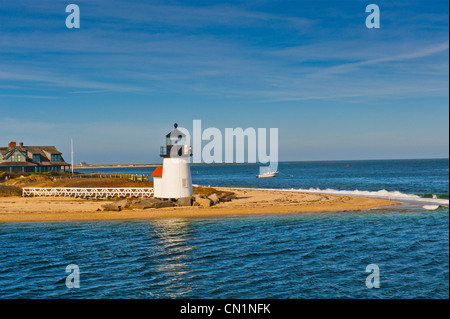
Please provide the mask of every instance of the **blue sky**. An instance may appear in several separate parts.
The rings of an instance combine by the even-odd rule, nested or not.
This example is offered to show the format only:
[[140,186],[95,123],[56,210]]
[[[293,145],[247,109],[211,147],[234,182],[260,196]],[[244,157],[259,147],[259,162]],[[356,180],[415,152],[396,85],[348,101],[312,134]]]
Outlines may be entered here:
[[[6,146],[11,139],[29,145],[55,145],[69,158],[71,136],[75,145],[75,162],[104,163],[139,163],[160,162],[159,147],[175,121],[190,130],[194,119],[201,119],[203,128],[250,127],[279,127],[279,160],[332,160],[448,157],[449,129],[448,115],[449,91],[449,13],[448,1],[205,1],[40,0],[0,2],[0,144]],[[371,3],[378,4],[381,14],[381,29],[367,29],[365,6]],[[76,3],[81,10],[81,29],[67,29],[65,6]]]

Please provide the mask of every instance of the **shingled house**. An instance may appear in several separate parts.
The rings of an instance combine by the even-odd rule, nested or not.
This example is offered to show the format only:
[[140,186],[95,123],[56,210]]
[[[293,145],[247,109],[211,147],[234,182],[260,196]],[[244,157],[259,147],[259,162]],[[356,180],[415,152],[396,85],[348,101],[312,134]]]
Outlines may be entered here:
[[25,146],[21,142],[18,147],[15,142],[10,142],[7,147],[0,147],[0,171],[13,172],[45,172],[66,170],[66,169],[70,168],[70,164],[66,163],[62,157],[62,153],[57,150],[54,146]]

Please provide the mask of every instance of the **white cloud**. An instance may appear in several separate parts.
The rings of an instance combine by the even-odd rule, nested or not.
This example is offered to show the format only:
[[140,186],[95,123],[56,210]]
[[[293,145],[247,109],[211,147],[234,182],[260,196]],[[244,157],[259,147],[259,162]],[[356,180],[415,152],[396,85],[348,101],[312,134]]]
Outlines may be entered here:
[[445,51],[448,51],[449,47],[449,42],[445,42],[440,44],[417,50],[413,52],[399,54],[391,56],[386,56],[379,58],[372,59],[358,62],[350,63],[343,64],[324,69],[319,72],[321,74],[333,74],[350,72],[356,70],[357,70],[361,67],[365,66],[397,61],[404,61],[408,60],[421,58]]

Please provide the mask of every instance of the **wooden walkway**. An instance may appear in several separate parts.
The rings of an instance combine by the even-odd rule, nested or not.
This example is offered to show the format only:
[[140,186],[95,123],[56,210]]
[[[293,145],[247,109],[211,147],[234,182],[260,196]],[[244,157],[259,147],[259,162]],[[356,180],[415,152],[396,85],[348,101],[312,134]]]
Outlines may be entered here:
[[27,188],[23,188],[22,196],[25,197],[29,196],[64,197],[72,197],[95,198],[120,197],[143,197],[151,197],[154,192],[154,188],[33,188],[29,187]]

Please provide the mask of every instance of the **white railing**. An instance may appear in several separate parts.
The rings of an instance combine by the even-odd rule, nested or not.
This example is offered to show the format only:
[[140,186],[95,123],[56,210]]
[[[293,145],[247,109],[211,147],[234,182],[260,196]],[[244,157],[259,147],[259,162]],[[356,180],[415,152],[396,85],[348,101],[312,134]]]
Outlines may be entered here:
[[65,197],[84,197],[82,198],[91,197],[97,198],[118,197],[143,197],[151,197],[154,192],[154,188],[33,188],[29,187],[27,188],[23,188],[22,197],[33,196],[42,196]]

